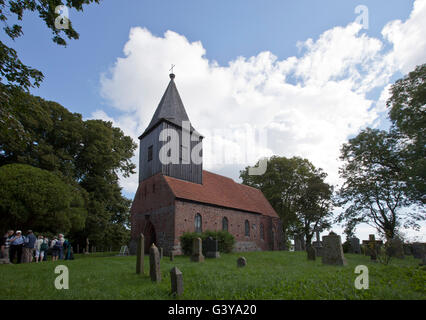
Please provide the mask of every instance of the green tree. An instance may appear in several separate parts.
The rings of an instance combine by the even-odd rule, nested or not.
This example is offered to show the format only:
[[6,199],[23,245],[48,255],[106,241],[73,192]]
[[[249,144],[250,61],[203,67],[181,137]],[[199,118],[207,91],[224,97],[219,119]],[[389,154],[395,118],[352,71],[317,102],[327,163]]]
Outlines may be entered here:
[[297,235],[304,235],[310,244],[315,228],[321,229],[328,228],[332,205],[331,199],[332,193],[332,187],[324,182],[326,175],[321,169],[317,169],[306,159],[295,157],[289,159],[284,157],[273,156],[268,160],[266,172],[262,175],[248,175],[248,167],[239,173],[244,184],[260,189],[271,204],[280,217],[283,223],[283,231],[286,237]]
[[340,159],[345,162],[340,170],[340,175],[344,182],[339,192],[340,204],[347,206],[346,210],[340,214],[338,221],[345,221],[351,230],[357,223],[364,222],[375,227],[383,235],[388,239],[394,239],[399,226],[418,228],[418,222],[425,219],[424,215],[418,213],[412,208],[405,210],[401,209],[409,206],[410,202],[404,195],[406,185],[403,180],[405,160],[401,149],[397,133],[367,128],[361,132],[347,143],[342,146]]
[[[13,40],[23,35],[22,21],[25,11],[36,12],[46,25],[52,32],[53,36],[52,40],[59,45],[66,46],[66,41],[64,37],[71,39],[78,39],[79,35],[73,27],[71,21],[68,21],[68,28],[56,28],[55,21],[60,15],[54,10],[59,6],[64,4],[68,7],[82,12],[84,6],[94,2],[99,4],[99,0],[69,0],[65,1],[57,0],[10,0],[8,1],[0,0],[0,20],[4,25],[3,30],[8,37]],[[17,52],[0,41],[0,81],[6,80],[9,86],[18,86],[27,90],[31,87],[39,86],[44,77],[40,71],[31,67],[27,66],[19,60]],[[18,21],[9,26],[8,21],[12,17]]]
[[397,81],[391,88],[391,95],[387,102],[389,109],[389,116],[392,122],[392,130],[399,134],[399,140],[403,147],[401,151],[405,159],[404,171],[404,175],[403,179],[406,184],[406,194],[412,201],[424,204],[426,201],[425,193],[426,194],[425,180],[426,176],[426,153],[425,149],[426,115],[426,64],[415,67],[416,69],[403,78]]
[[130,160],[136,147],[135,143],[118,128],[113,127],[112,123],[99,120],[91,120],[83,121],[80,114],[70,112],[58,103],[33,96],[16,88],[4,88],[9,96],[7,104],[11,112],[15,126],[0,125],[0,165],[15,163],[25,163],[45,170],[62,173],[63,180],[69,184],[77,183],[88,193],[88,200],[86,206],[88,213],[84,229],[77,232],[72,231],[71,236],[84,246],[86,237],[90,239],[92,244],[101,244],[108,245],[126,242],[129,234],[129,216],[130,200],[122,196],[119,184],[119,176],[128,176],[134,173],[135,166]]
[[23,164],[11,164],[0,167],[0,184],[2,187],[0,190],[0,223],[4,228],[25,229],[32,229],[41,232],[52,232],[52,233],[77,231],[84,228],[87,215],[86,205],[87,199],[87,193],[80,187],[76,184],[70,185],[65,183],[60,177],[60,173],[54,173],[27,165]]

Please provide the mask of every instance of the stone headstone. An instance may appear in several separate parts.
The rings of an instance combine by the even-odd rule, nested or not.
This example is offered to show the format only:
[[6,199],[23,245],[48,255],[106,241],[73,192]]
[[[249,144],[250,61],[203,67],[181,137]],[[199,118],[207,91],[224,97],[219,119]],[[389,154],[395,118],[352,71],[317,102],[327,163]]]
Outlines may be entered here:
[[171,285],[171,293],[177,296],[181,296],[183,293],[183,276],[181,271],[176,267],[175,267],[170,270]]
[[371,261],[377,261],[377,256],[383,243],[383,241],[379,240],[375,240],[375,236],[374,234],[370,234],[369,236],[369,240],[363,240],[364,253],[366,256],[370,256]]
[[220,258],[220,255],[218,247],[218,242],[217,240],[212,238],[213,237],[208,237],[204,242],[203,247],[205,244],[206,257],[209,258]]
[[306,250],[307,252],[307,258],[308,260],[312,260],[315,261],[316,259],[316,253],[315,249],[312,245],[308,245]]
[[404,251],[404,255],[412,255],[412,245],[408,243],[404,243],[403,246]]
[[245,257],[239,257],[237,260],[237,267],[245,267],[247,265],[247,261]]
[[161,247],[157,248],[159,249],[160,259],[164,258],[163,257],[163,248]]
[[144,274],[144,237],[142,233],[141,233],[138,239],[137,245],[136,256],[137,254],[136,267],[136,273],[139,274]]
[[388,241],[388,242],[386,245],[386,253],[388,256],[397,258],[402,259],[404,258],[404,254],[403,241],[400,239],[396,238]]
[[296,236],[294,239],[294,251],[302,251],[302,241],[300,236]]
[[196,262],[202,262],[204,261],[204,257],[202,253],[202,242],[201,238],[197,238],[193,240],[193,249],[191,259],[191,261]]
[[173,251],[172,249],[170,252],[170,261],[174,261],[175,253],[174,249]]
[[160,256],[158,248],[153,243],[150,249],[150,276],[152,281],[155,282],[159,282],[161,281],[160,262]]
[[426,247],[426,244],[424,243],[422,243],[416,242],[412,244],[412,249],[413,257],[417,259],[423,259],[423,255],[426,250],[425,245]]
[[334,233],[330,232],[329,236],[323,236],[323,245],[322,262],[323,264],[338,265],[348,265],[344,256],[343,249],[340,236]]
[[361,254],[360,239],[355,237],[351,238],[349,240],[350,247],[349,250],[350,253],[358,254]]

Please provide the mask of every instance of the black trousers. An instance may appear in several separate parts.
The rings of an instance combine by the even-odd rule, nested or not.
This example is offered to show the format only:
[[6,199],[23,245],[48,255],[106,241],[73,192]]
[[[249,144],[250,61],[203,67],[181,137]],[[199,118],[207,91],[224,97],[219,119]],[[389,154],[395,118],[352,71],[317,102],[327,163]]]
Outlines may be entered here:
[[10,245],[10,261],[12,264],[15,257],[16,254],[17,256],[17,263],[21,263],[22,259],[22,250],[23,246],[22,244],[20,245]]

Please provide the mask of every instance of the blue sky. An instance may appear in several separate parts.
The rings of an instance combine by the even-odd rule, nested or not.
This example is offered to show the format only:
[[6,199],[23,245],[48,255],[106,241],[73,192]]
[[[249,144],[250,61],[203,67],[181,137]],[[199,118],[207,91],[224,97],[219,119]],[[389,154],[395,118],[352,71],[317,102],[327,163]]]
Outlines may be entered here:
[[[419,64],[426,62],[426,0],[363,0],[288,1],[280,0],[150,1],[111,0],[87,6],[83,12],[69,11],[73,26],[80,34],[80,40],[69,40],[66,48],[53,44],[51,32],[35,14],[26,13],[23,25],[24,36],[14,41],[1,39],[17,50],[22,62],[44,72],[45,79],[39,88],[32,89],[31,93],[60,103],[71,111],[81,113],[85,119],[98,118],[111,121],[134,139],[145,129],[167,85],[170,64],[175,64],[176,83],[192,123],[205,137],[203,165],[206,169],[238,180],[239,171],[264,156],[276,155],[305,157],[329,173],[329,183],[338,184],[338,157],[341,144],[367,126],[386,128],[389,124],[384,106],[389,86]],[[241,141],[242,132],[251,126],[255,130],[267,130],[267,143]],[[132,199],[137,187],[137,174],[128,179],[120,179],[124,194]],[[368,29],[355,24],[358,14],[354,9],[361,4],[368,8]],[[238,158],[225,161],[214,159],[218,154],[233,155]],[[360,236],[367,238],[371,229],[361,227]],[[138,152],[133,159],[137,164]]]
[[[45,79],[40,88],[31,90],[33,94],[59,102],[72,111],[82,113],[86,118],[99,106],[110,107],[99,95],[99,75],[108,70],[122,53],[123,46],[127,40],[130,28],[136,26],[145,27],[158,37],[168,30],[182,34],[190,41],[202,41],[208,59],[217,61],[221,65],[227,65],[229,61],[239,56],[253,56],[264,50],[268,50],[281,59],[298,54],[297,42],[310,38],[317,38],[322,32],[337,25],[343,26],[356,19],[355,7],[361,4],[368,6],[370,16],[368,34],[375,37],[379,36],[382,28],[390,20],[407,18],[412,9],[413,1],[387,0],[361,1],[342,0],[324,1],[290,1],[276,0],[260,1],[240,0],[226,1],[222,0],[208,1],[144,1],[126,0],[114,1],[110,0],[88,6],[82,12],[70,11],[70,18],[74,27],[80,34],[80,40],[69,40],[66,49],[51,42],[51,32],[34,13],[26,13],[24,20],[24,36],[10,43],[19,53],[21,60],[25,63],[41,70],[45,75]],[[167,75],[168,70],[157,70]],[[179,73],[179,65],[175,70]]]

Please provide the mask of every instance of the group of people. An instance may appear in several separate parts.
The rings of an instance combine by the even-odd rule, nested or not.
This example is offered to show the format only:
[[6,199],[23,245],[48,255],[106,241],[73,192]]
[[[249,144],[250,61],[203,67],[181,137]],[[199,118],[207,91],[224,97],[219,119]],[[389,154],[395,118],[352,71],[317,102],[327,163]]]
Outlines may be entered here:
[[59,259],[72,259],[72,252],[70,243],[65,239],[63,233],[56,236],[51,240],[42,235],[35,236],[32,230],[28,230],[25,237],[19,229],[18,231],[8,230],[1,240],[1,258],[11,263],[15,263],[15,256],[16,258],[16,263],[31,263],[35,257],[35,262],[47,261],[47,252],[50,250],[52,257],[52,261],[56,261]]

